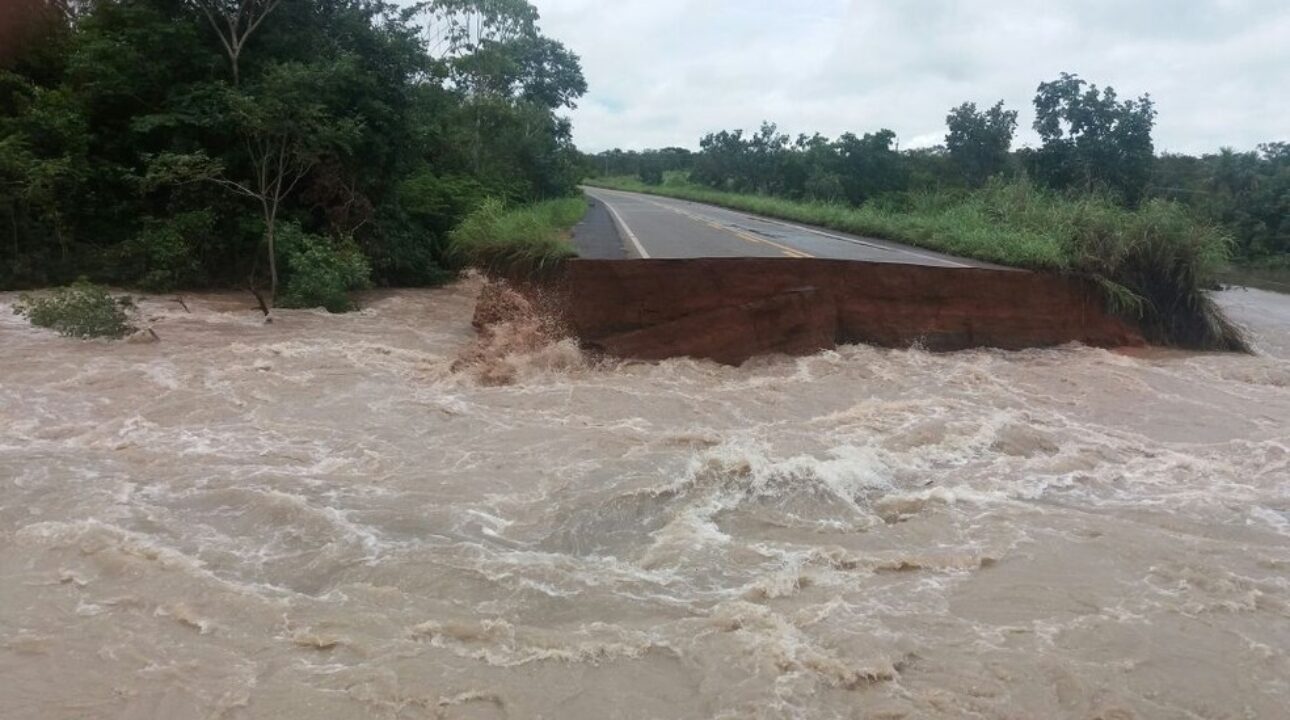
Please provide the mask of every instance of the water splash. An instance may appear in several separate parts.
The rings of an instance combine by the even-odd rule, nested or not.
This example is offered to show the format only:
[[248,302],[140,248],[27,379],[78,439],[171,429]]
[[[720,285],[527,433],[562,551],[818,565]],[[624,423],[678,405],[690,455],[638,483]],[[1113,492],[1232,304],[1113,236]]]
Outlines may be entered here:
[[[0,294],[0,671],[0,717],[53,718],[92,712],[111,717],[226,718],[479,717],[851,717],[857,709],[892,717],[1153,717],[1215,714],[1278,717],[1290,693],[1290,302],[1265,293],[1224,293],[1223,303],[1254,332],[1263,354],[1255,357],[1147,351],[1128,356],[1084,347],[938,354],[850,346],[804,358],[759,358],[738,369],[684,359],[655,363],[594,363],[520,298],[475,278],[442,290],[372,292],[351,315],[284,310],[266,327],[252,301],[233,293],[187,296],[190,314],[169,298],[143,298],[142,310],[162,340],[148,344],[79,343],[28,327],[5,311],[13,296]],[[481,291],[496,312],[481,335],[470,324]]]

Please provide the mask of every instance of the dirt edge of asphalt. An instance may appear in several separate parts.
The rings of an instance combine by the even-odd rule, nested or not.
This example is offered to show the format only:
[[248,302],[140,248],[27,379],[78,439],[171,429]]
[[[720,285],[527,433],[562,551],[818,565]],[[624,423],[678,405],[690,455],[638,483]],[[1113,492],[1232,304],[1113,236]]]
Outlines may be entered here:
[[587,193],[586,197],[589,209],[585,217],[572,230],[572,241],[579,257],[589,259],[624,259],[629,257],[623,241],[612,217],[602,201]]

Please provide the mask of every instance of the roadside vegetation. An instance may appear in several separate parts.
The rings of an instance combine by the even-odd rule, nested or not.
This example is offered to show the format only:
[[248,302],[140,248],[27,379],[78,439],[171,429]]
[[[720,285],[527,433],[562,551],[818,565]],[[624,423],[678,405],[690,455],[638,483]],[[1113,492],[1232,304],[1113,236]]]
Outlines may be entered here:
[[569,239],[569,230],[587,213],[587,204],[584,198],[567,198],[510,208],[495,200],[487,201],[465,219],[451,234],[451,253],[459,263],[481,268],[489,272],[512,277],[537,274],[555,267],[564,260],[574,257],[576,253]]
[[133,300],[128,296],[113,296],[106,288],[84,281],[79,281],[69,286],[58,288],[41,295],[22,294],[14,307],[14,312],[27,318],[33,325],[51,329],[65,336],[79,338],[100,338],[119,339],[135,331],[129,315],[135,310]]
[[1110,308],[1140,323],[1151,341],[1193,348],[1246,349],[1245,339],[1205,294],[1234,253],[1242,258],[1284,257],[1290,250],[1290,218],[1277,203],[1290,207],[1290,145],[1275,142],[1244,158],[1272,179],[1264,182],[1247,179],[1247,193],[1219,193],[1225,202],[1182,202],[1161,187],[1167,169],[1177,167],[1177,156],[1156,157],[1151,139],[1156,113],[1149,96],[1121,101],[1112,88],[1100,89],[1071,74],[1039,85],[1035,99],[1035,129],[1042,141],[1040,148],[1011,149],[1018,114],[999,103],[983,110],[968,102],[949,111],[945,146],[900,152],[890,130],[828,138],[818,134],[791,138],[767,122],[751,136],[737,130],[707,134],[696,153],[675,147],[630,154],[615,150],[584,158],[593,185],[672,196],[904,243],[1010,266],[1078,274],[1094,279],[1104,291]]
[[537,10],[526,0],[431,0],[406,6],[374,0],[8,0],[6,35],[0,56],[0,289],[61,285],[83,276],[95,282],[156,291],[210,287],[250,288],[264,306],[350,308],[347,291],[369,285],[430,285],[454,276],[462,260],[448,247],[451,230],[491,199],[512,206],[573,195],[581,170],[565,113],[587,89],[577,56],[541,32]]

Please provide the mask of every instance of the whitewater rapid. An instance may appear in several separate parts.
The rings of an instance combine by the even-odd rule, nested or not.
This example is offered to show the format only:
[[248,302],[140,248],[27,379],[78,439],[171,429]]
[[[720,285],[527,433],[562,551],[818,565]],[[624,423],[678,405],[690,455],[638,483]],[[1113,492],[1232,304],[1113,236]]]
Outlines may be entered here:
[[1290,703],[1290,297],[1252,290],[1222,292],[1221,303],[1253,332],[1261,353],[1251,356],[1149,350],[1126,354],[1082,347],[942,354],[851,346],[805,358],[764,358],[735,369],[704,362],[595,363],[565,341],[503,357],[500,386],[458,361],[475,336],[469,322],[479,282],[469,280],[441,290],[372,292],[356,314],[284,311],[268,326],[243,295],[214,294],[143,298],[142,316],[162,340],[147,344],[70,341],[31,327],[9,310],[17,295],[0,293],[0,718],[301,718],[1284,718]]

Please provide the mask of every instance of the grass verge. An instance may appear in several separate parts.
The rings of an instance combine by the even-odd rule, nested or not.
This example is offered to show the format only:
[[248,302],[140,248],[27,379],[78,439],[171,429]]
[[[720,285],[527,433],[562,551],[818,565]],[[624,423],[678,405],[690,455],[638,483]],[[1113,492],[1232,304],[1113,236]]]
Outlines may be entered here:
[[551,200],[509,208],[499,201],[488,200],[468,216],[451,232],[449,251],[452,257],[460,263],[477,267],[491,273],[513,276],[535,274],[551,268],[577,254],[568,238],[568,230],[586,214],[588,205],[583,197]]
[[1078,274],[1091,278],[1104,290],[1110,309],[1139,323],[1149,341],[1189,348],[1248,351],[1248,345],[1240,329],[1228,321],[1206,293],[1226,262],[1230,241],[1220,228],[1198,221],[1177,204],[1156,200],[1131,211],[1098,194],[1072,197],[1043,190],[1026,181],[995,181],[973,192],[912,193],[856,207],[830,203],[794,201],[782,198],[725,192],[674,181],[653,187],[630,177],[589,180],[587,185],[674,197],[904,243],[956,255],[1020,268]]

